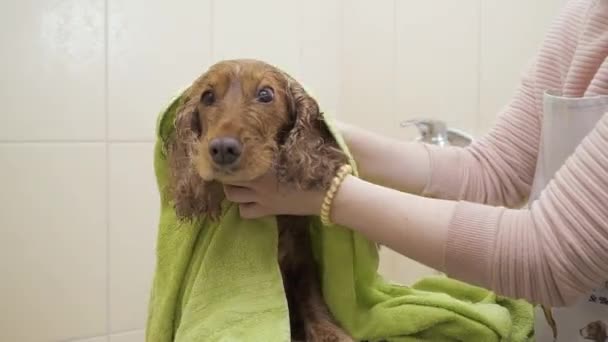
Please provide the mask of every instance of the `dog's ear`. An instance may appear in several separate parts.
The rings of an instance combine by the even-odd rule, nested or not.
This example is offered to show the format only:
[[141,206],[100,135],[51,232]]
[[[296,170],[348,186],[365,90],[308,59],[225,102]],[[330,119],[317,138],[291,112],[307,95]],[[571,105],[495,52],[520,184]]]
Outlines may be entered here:
[[219,215],[221,203],[224,198],[222,186],[216,182],[205,182],[196,171],[193,162],[198,141],[201,137],[202,131],[201,122],[198,110],[198,104],[200,100],[194,87],[185,92],[182,100],[176,112],[175,123],[175,128],[169,143],[168,153],[170,185],[172,198],[174,202],[174,208],[179,219],[193,220],[205,215],[215,218]]
[[317,102],[307,94],[303,87],[287,74],[287,93],[290,116],[290,122],[287,128],[288,132],[281,145],[278,158],[277,169],[278,178],[281,182],[294,184],[302,189],[327,189],[338,168],[347,162],[347,157],[341,150],[324,121]]

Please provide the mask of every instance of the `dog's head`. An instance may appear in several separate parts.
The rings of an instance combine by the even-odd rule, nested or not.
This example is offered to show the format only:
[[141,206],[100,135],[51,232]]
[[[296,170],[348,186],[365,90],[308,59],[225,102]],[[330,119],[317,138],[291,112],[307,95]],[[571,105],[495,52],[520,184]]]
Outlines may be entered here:
[[327,187],[337,168],[346,162],[347,158],[338,147],[324,123],[317,102],[306,93],[301,85],[284,72],[264,62],[253,60],[230,60],[216,64],[194,82],[184,95],[176,116],[176,128],[170,151],[170,163],[173,195],[177,214],[182,217],[192,217],[207,213],[210,207],[221,201],[222,192],[218,190],[217,183],[253,180],[274,168],[281,182],[291,183],[304,189],[322,188]]
[[580,334],[584,339],[604,342],[607,337],[606,324],[601,321],[596,321],[588,324],[580,330]]

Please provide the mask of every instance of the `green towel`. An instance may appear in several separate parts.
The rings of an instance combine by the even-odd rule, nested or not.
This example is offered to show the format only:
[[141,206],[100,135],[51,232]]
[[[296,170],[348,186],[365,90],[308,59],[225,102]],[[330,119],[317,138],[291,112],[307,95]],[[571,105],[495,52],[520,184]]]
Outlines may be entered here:
[[[179,95],[160,114],[157,125],[157,142],[155,148],[154,163],[161,200],[161,211],[157,244],[157,263],[150,301],[146,337],[147,342],[192,341],[289,341],[289,316],[277,260],[277,231],[274,219],[242,220],[235,205],[224,203],[221,218],[216,224],[204,218],[194,223],[178,222],[167,192],[168,176],[165,145],[173,132],[175,113],[179,100]],[[533,333],[533,307],[524,301],[501,298],[489,291],[444,277],[428,277],[409,287],[388,283],[377,274],[378,253],[375,245],[357,233],[339,226],[323,227],[316,218],[311,227],[314,254],[318,261],[323,293],[330,309],[336,318],[349,333],[361,341],[529,341]],[[348,150],[326,114],[325,120],[347,154]]]

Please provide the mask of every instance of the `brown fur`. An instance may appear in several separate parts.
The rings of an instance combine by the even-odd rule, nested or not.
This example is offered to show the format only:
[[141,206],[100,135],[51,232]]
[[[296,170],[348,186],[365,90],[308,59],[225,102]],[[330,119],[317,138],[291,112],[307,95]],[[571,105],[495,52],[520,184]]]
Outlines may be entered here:
[[[216,219],[224,196],[220,182],[252,180],[275,168],[279,182],[307,190],[328,188],[334,174],[347,160],[324,123],[317,104],[292,77],[272,66],[256,60],[233,60],[218,63],[196,80],[187,91],[177,112],[175,133],[170,143],[169,155],[171,187],[176,212],[181,219],[196,219],[204,214]],[[279,229],[279,262],[289,307],[293,339],[311,341],[349,341],[353,340],[335,323],[326,305],[321,292],[316,263],[313,258],[308,228],[309,217],[278,216],[277,221]],[[238,139],[242,144],[243,151],[238,162],[230,167],[222,167],[214,164],[208,153],[209,142],[215,138],[228,136]],[[263,87],[273,88],[275,97],[271,103],[256,101],[257,91]],[[215,100],[211,105],[200,99],[208,90],[213,92]]]

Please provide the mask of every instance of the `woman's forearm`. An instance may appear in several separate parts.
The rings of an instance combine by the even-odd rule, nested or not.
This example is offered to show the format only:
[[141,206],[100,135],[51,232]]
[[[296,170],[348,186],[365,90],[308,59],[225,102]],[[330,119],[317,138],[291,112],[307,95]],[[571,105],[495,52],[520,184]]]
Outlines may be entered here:
[[402,191],[418,194],[422,192],[427,183],[429,176],[429,158],[425,147],[420,143],[401,141],[384,137],[340,122],[338,126],[357,163],[361,177],[374,183]]
[[397,191],[377,185],[355,177],[349,176],[343,182],[334,200],[331,217],[334,222],[358,231],[369,239],[380,243],[396,251],[428,266],[438,270],[444,270],[444,251],[447,238],[448,226],[455,206],[455,202],[426,198]]
[[608,202],[608,116],[606,114],[580,144],[529,209],[510,209],[486,205],[427,198],[382,187],[353,176],[346,177],[333,200],[331,219],[336,223],[360,232],[368,238],[435,269],[446,272],[451,277],[490,289],[502,295],[555,306],[572,304],[605,280],[608,268],[605,263],[589,262],[595,260],[608,260],[608,251],[605,247],[608,242],[608,211],[602,205]]

